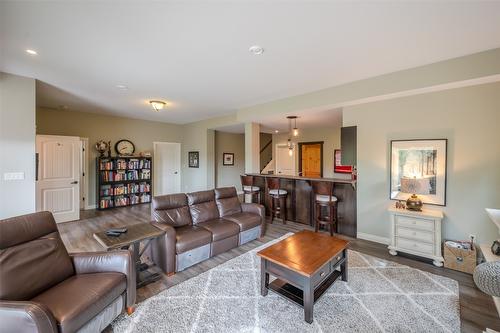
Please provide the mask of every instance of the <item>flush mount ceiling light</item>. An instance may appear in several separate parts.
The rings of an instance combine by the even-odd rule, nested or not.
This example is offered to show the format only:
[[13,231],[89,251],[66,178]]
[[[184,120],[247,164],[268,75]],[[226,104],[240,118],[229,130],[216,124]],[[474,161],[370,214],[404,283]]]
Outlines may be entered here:
[[264,52],[264,48],[258,45],[254,45],[249,48],[249,52],[250,52],[255,55],[260,55]]
[[125,85],[119,84],[115,86],[117,89],[122,90],[128,90],[128,87]]
[[37,52],[34,50],[30,49],[26,49],[26,53],[30,54],[31,55],[37,55]]
[[157,112],[158,112],[166,106],[166,103],[162,101],[151,100],[149,102],[154,110]]

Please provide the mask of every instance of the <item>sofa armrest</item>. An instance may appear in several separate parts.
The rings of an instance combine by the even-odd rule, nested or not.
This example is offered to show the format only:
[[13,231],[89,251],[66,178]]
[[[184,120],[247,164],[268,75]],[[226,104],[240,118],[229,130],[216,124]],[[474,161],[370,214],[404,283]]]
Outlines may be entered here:
[[42,333],[56,333],[58,332],[56,320],[50,311],[42,304],[36,302],[22,301],[6,301],[0,300],[0,332],[9,333],[13,332],[20,333],[33,333],[37,332]]
[[263,205],[252,203],[242,203],[241,206],[243,212],[253,213],[259,215],[261,218],[261,233],[260,237],[263,237],[265,234],[266,225],[265,212],[265,208]]
[[163,236],[153,239],[149,248],[147,254],[150,258],[156,265],[160,267],[163,272],[168,275],[173,275],[176,269],[175,265],[176,261],[176,231],[174,227],[165,223],[153,221],[152,220],[151,224],[166,232]]
[[130,251],[126,250],[115,250],[117,251],[103,252],[76,253],[70,254],[73,262],[76,274],[96,273],[107,272],[117,272],[125,274],[127,279],[127,297],[126,301],[127,307],[131,307],[135,304],[136,298],[136,277],[135,264],[133,261]]

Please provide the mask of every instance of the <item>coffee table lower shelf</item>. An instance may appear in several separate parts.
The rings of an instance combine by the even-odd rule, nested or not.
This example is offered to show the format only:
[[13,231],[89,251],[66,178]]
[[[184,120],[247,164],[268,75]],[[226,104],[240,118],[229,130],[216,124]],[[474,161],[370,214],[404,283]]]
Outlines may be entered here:
[[[303,290],[281,279],[277,278],[267,286],[269,289],[281,296],[295,303],[301,307],[304,307],[304,303]],[[331,275],[315,288],[314,293],[314,304],[338,278],[342,276],[341,271],[334,271]]]

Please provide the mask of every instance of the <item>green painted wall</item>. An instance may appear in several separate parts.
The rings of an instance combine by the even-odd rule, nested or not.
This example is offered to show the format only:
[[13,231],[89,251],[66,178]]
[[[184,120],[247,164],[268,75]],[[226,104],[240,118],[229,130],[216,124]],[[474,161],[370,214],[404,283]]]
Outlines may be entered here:
[[390,139],[417,139],[448,138],[447,181],[447,207],[429,206],[427,208],[442,210],[445,215],[443,226],[443,237],[450,239],[467,239],[470,234],[475,234],[479,242],[488,242],[498,238],[498,232],[488,218],[484,208],[500,208],[500,121],[500,83],[487,84],[383,101],[344,108],[343,120],[344,126],[357,126],[358,162],[358,232],[389,238],[389,216],[385,208],[395,203],[389,199]]

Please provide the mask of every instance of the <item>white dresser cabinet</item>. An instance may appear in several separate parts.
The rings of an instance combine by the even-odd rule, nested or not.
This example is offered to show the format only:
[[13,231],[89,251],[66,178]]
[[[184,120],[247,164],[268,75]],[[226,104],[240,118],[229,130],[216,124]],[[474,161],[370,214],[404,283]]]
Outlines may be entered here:
[[439,267],[443,266],[444,258],[442,257],[441,242],[441,224],[443,217],[443,213],[435,210],[428,210],[424,209],[420,212],[390,207],[388,210],[390,215],[391,223],[391,244],[388,246],[390,255],[397,255],[398,251],[433,259],[433,264]]

